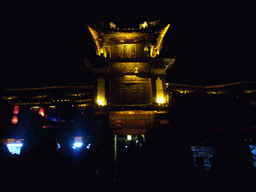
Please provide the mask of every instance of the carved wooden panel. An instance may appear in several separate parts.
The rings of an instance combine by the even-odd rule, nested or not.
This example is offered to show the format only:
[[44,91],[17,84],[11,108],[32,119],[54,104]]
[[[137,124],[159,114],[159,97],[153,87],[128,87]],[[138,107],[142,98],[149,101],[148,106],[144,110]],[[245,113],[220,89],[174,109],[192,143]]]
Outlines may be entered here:
[[121,58],[121,49],[120,51],[121,47],[118,45],[116,46],[115,47],[115,57],[117,58]]
[[138,44],[140,45],[137,45],[138,51],[138,58],[144,58],[144,48],[142,44]]
[[130,48],[131,46],[131,52],[130,56],[131,58],[135,58],[136,56],[136,52],[135,47],[136,49],[135,45],[131,45]]
[[155,115],[153,114],[110,114],[109,119],[110,124],[110,128],[115,129],[119,128],[124,129],[139,129],[144,128],[148,129],[153,127],[153,124],[155,120]]
[[129,104],[130,96],[130,88],[129,87],[124,85],[123,89],[124,91],[124,93],[123,98],[124,98],[122,102],[124,104]]
[[109,72],[112,73],[120,73],[129,74],[144,73],[148,73],[151,69],[151,67],[149,63],[131,63],[127,62],[125,63],[111,63],[109,66]]
[[130,58],[129,54],[128,45],[123,45],[123,58]]
[[144,44],[116,44],[114,50],[114,54],[116,58],[145,58]]
[[124,105],[128,105],[145,104],[150,102],[149,87],[148,81],[147,83],[118,83],[116,84],[115,93],[115,97],[114,102],[115,104]]
[[139,103],[143,103],[143,101],[145,98],[145,93],[146,89],[145,84],[138,84],[139,87],[138,92],[138,99]]
[[137,101],[138,89],[137,91],[138,86],[137,85],[139,84],[133,84],[135,85],[130,85],[130,91],[131,95],[130,93],[130,99],[129,103],[139,104],[138,99]]
[[117,104],[121,104],[123,99],[122,98],[122,92],[123,94],[122,89],[120,86],[116,88],[116,102]]

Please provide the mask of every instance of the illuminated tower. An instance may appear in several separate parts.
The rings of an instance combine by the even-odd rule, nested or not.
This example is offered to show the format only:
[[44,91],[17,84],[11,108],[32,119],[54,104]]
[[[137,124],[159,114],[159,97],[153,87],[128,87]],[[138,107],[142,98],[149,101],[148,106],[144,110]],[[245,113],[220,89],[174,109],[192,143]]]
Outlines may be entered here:
[[148,22],[141,23],[138,28],[132,28],[118,29],[114,23],[110,22],[108,28],[103,25],[100,27],[87,26],[90,32],[95,45],[97,58],[85,59],[86,65],[92,69],[97,80],[97,90],[94,98],[94,102],[98,109],[103,108],[109,112],[109,116],[110,126],[115,130],[122,130],[123,133],[130,133],[134,134],[142,132],[153,126],[155,110],[168,108],[169,104],[169,97],[167,93],[166,78],[166,70],[174,63],[174,59],[162,59],[158,58],[163,45],[163,41],[170,24],[165,24],[158,21]]

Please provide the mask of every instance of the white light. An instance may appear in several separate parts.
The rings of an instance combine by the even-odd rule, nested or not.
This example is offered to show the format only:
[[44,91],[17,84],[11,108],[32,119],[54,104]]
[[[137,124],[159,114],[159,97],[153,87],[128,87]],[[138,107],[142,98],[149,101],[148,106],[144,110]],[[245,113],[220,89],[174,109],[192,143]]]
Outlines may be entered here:
[[82,143],[74,143],[73,147],[74,149],[78,147],[80,147],[84,144]]
[[132,136],[131,135],[127,135],[127,140],[132,140]]
[[90,148],[91,143],[90,142],[87,146],[87,149],[91,149]]
[[98,104],[101,106],[105,105],[104,104],[103,101],[98,100]]
[[21,143],[9,143],[11,144],[7,144],[7,147],[10,153],[12,154],[16,154],[20,155],[21,147],[24,145]]
[[157,99],[157,103],[161,104],[164,103],[164,98],[162,97],[158,98]]
[[22,147],[24,145],[20,143],[13,143],[11,144],[7,144],[7,147]]

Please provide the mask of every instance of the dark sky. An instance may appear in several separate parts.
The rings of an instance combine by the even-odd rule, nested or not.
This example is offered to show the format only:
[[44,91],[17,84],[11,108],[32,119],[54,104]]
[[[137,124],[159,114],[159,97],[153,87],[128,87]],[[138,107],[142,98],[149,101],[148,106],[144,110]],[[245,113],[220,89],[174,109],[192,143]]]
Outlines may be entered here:
[[90,69],[86,68],[83,58],[95,55],[95,48],[89,32],[85,26],[86,22],[96,22],[100,20],[106,23],[112,20],[119,28],[126,27],[138,27],[143,21],[164,20],[171,20],[172,22],[164,41],[164,45],[159,57],[172,57],[178,51],[177,60],[171,70],[167,72],[167,81],[171,83],[181,83],[195,85],[208,85],[244,81],[255,81],[255,71],[253,70],[255,62],[255,18],[254,14],[255,6],[253,1],[233,1],[219,2],[179,1],[179,3],[160,3],[156,0],[152,3],[141,1],[134,3],[130,1],[117,3],[106,1],[105,5],[94,0],[92,4],[71,1],[59,3],[55,1],[48,2],[16,1],[7,1],[2,4],[2,56],[1,69],[2,85],[5,88],[38,87],[60,85],[88,85],[93,84],[94,80]]

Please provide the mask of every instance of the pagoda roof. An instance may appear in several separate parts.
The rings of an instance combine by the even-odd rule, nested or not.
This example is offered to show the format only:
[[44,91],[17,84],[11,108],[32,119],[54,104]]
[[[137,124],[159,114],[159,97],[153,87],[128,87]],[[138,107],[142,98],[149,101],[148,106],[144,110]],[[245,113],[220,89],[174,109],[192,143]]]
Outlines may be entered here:
[[[160,23],[160,20],[157,21],[149,22],[148,24],[145,20],[145,22],[141,24],[139,28],[126,28],[120,29],[115,27],[117,26],[114,23],[110,22],[110,27],[105,27],[105,25],[99,26],[87,25],[87,27],[91,34],[92,38],[96,45],[96,54],[100,56],[102,52],[103,46],[103,41],[104,41],[103,37],[118,38],[131,38],[144,37],[142,38],[152,37],[154,38],[148,41],[152,43],[153,44],[158,56],[160,53],[160,51],[162,47],[163,40],[171,24],[167,23]],[[118,41],[121,42],[123,41]]]

